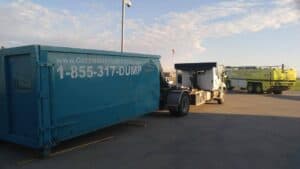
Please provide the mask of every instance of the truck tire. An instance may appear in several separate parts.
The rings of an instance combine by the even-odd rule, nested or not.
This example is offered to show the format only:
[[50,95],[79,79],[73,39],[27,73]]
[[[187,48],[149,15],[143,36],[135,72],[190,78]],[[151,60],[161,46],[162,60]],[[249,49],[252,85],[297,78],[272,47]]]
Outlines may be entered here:
[[255,87],[255,92],[259,94],[263,93],[262,84],[257,84]]
[[231,83],[232,82],[228,81],[226,83],[226,88],[228,91],[232,91],[234,87],[231,86]]
[[221,98],[217,100],[218,104],[224,104],[225,100],[224,98]]
[[188,114],[189,113],[190,101],[189,95],[187,93],[183,93],[181,97],[180,102],[177,109],[169,109],[169,110],[171,114],[171,115],[179,117],[180,116],[184,116]]
[[273,93],[277,95],[278,94],[282,94],[282,91],[280,90],[274,90]]
[[248,84],[247,87],[247,92],[249,93],[253,93],[254,89],[253,91],[253,85],[252,84]]
[[218,104],[223,104],[225,102],[224,93],[223,91],[220,91],[219,97],[216,99]]

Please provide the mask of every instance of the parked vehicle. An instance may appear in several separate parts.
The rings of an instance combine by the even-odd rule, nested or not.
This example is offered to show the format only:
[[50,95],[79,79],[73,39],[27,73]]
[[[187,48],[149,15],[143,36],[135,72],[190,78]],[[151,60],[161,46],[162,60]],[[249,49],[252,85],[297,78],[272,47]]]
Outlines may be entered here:
[[188,89],[191,97],[191,104],[195,105],[199,105],[215,100],[220,104],[223,104],[225,100],[224,97],[224,88],[226,87],[224,81],[224,66],[219,65],[215,62],[210,62],[208,63],[191,63],[175,64],[176,73],[177,79],[177,87],[179,88]]
[[251,66],[241,67],[226,67],[227,81],[226,83],[229,90],[236,89],[246,90],[250,93],[268,93],[281,94],[283,91],[288,90],[295,85],[296,81],[296,70],[289,68],[285,68],[283,64],[280,68],[280,66],[255,67]]

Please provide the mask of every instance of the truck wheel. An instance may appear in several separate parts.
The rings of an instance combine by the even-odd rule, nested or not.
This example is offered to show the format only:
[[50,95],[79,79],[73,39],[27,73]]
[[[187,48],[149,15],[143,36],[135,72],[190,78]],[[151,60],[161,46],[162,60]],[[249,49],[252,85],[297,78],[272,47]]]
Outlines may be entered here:
[[228,91],[232,91],[233,89],[232,85],[231,87],[231,82],[229,81],[226,82],[226,87]]
[[217,100],[218,104],[224,104],[225,100],[224,98],[221,98]]
[[255,88],[255,92],[259,94],[263,93],[262,86],[261,84],[257,84]]
[[190,103],[189,95],[187,93],[183,93],[181,99],[177,110],[173,109],[169,109],[169,110],[171,113],[171,115],[178,116],[182,116],[187,115],[189,111]]
[[252,84],[248,84],[247,87],[248,94],[249,93],[253,93],[253,85]]
[[272,92],[275,94],[282,94],[282,91],[280,90],[276,90]]

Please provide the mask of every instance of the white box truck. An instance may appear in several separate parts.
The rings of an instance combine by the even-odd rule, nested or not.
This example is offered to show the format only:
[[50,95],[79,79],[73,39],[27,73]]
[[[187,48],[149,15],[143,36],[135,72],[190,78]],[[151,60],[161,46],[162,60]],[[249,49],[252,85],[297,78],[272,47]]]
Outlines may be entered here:
[[224,66],[219,65],[215,62],[210,62],[206,63],[185,63],[175,64],[177,84],[176,85],[177,88],[182,88],[190,90],[191,104],[194,105],[199,105],[216,100],[220,104],[224,104],[224,91],[225,87],[224,79],[225,81],[224,74]]

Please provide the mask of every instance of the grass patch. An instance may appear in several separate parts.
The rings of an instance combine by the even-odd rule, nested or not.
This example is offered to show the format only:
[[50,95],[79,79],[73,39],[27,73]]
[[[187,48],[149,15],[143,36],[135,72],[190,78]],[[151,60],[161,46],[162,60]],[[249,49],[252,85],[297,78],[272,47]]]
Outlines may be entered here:
[[291,88],[291,90],[296,91],[300,91],[300,79],[298,79],[295,86]]

